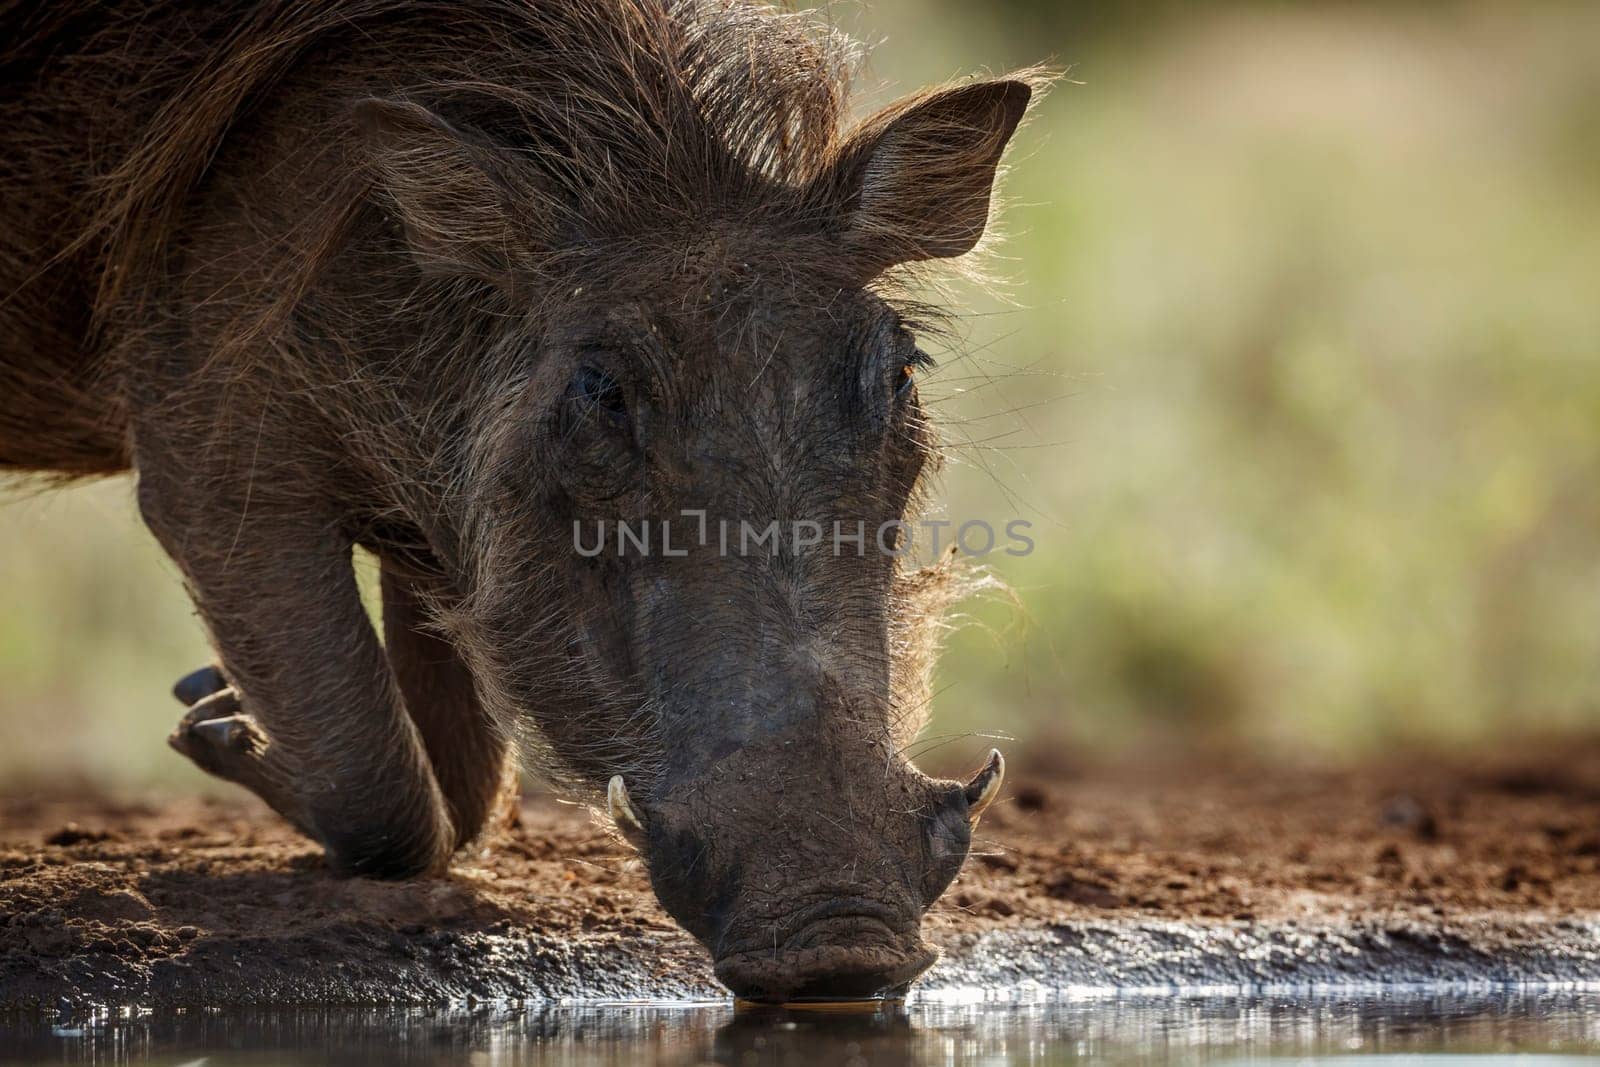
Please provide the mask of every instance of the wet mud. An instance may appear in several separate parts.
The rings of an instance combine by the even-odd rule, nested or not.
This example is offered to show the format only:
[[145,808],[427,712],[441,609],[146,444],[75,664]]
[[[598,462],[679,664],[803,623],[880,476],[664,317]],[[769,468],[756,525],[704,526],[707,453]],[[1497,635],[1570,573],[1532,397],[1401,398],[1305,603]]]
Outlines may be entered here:
[[[1360,773],[1190,764],[1116,768],[1020,782],[990,811],[966,870],[927,921],[944,958],[917,986],[923,996],[960,988],[1002,989],[1335,986],[1383,983],[1600,982],[1600,748],[1567,748],[1484,763],[1411,760]],[[250,1006],[416,1004],[521,1001],[722,998],[702,951],[656,907],[639,864],[586,810],[541,799],[525,803],[520,825],[460,856],[448,877],[395,884],[337,878],[326,871],[314,849],[249,798],[141,803],[87,799],[81,794],[0,797],[0,1008],[56,1011],[126,1005]]]

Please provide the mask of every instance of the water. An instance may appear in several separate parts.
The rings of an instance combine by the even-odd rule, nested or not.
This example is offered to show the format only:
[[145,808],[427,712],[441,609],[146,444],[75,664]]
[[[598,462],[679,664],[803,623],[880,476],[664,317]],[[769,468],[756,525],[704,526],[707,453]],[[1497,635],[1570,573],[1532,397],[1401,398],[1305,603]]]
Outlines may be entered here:
[[992,1001],[955,997],[804,1010],[735,1007],[731,1004],[592,1004],[507,1008],[129,1013],[88,1021],[0,1019],[0,1064],[155,1064],[230,1067],[321,1064],[562,1065],[661,1063],[679,1065],[711,1063],[750,1067],[902,1065],[1212,1062],[1354,1058],[1365,1064],[1396,1062],[1446,1063],[1459,1056],[1512,1056],[1540,1066],[1600,1055],[1600,993],[1506,990],[1466,994],[1389,993],[1360,997],[1148,995]]

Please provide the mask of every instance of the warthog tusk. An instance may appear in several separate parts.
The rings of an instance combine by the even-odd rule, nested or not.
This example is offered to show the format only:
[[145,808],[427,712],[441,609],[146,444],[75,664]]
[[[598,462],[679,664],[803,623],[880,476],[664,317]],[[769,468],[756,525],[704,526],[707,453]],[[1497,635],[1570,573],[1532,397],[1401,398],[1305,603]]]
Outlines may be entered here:
[[968,822],[974,826],[999,793],[1005,774],[1005,760],[998,749],[992,749],[988,760],[967,785],[964,792],[968,803]]
[[624,838],[637,849],[643,850],[647,835],[644,823],[632,805],[622,775],[615,775],[609,780],[607,793],[609,813],[611,818]]

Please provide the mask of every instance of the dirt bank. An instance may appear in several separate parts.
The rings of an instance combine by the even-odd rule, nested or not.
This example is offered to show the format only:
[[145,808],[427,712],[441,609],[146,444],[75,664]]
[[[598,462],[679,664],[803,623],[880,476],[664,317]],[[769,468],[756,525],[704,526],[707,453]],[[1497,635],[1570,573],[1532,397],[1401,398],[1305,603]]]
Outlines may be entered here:
[[[1102,770],[1062,782],[1019,782],[985,820],[977,853],[928,923],[947,956],[921,987],[1028,982],[1132,986],[1419,980],[1600,980],[1600,747],[1557,752],[1454,767],[1423,759],[1363,773],[1184,768]],[[112,1004],[360,1003],[508,998],[721,996],[698,949],[656,908],[640,868],[581,808],[530,801],[519,828],[459,859],[449,878],[398,884],[333,879],[311,848],[248,798],[153,805],[64,798],[0,797],[0,1008]]]

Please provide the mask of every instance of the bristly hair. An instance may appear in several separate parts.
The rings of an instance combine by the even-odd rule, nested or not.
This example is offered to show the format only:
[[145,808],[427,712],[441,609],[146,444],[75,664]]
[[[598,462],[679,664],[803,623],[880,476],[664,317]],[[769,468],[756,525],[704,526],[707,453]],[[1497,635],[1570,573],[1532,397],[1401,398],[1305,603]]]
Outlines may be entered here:
[[[221,0],[205,15],[213,32],[196,34],[195,54],[165,65],[152,96],[166,98],[118,165],[102,178],[88,229],[75,246],[105,249],[96,312],[101,322],[121,298],[138,299],[155,274],[181,210],[231,129],[311,52],[363,34],[403,41],[405,62],[384,73],[390,97],[422,103],[499,152],[530,162],[541,181],[539,230],[578,238],[590,252],[614,239],[636,241],[712,215],[801,232],[822,226],[837,213],[840,190],[816,179],[839,167],[853,138],[848,119],[850,83],[862,55],[858,45],[811,15],[733,0]],[[139,0],[120,9],[109,41],[129,35],[141,9],[160,7],[162,0]],[[962,160],[945,160],[924,175],[930,183],[961,170]],[[100,66],[85,65],[85,77],[116,75],[108,49]],[[1037,89],[1049,79],[1037,70],[1015,75]],[[91,0],[68,0],[62,8],[88,6]]]
[[[19,27],[18,37],[0,44],[0,70],[19,78],[57,52],[72,54],[72,76],[85,99],[120,101],[113,143],[101,144],[78,238],[58,258],[81,255],[89,264],[95,324],[107,335],[140,331],[160,317],[158,293],[184,215],[230,137],[287,82],[310,71],[348,92],[348,128],[305,131],[321,159],[308,209],[249,278],[253,296],[271,307],[248,306],[210,355],[220,369],[288,318],[373,203],[415,177],[444,208],[429,239],[500,252],[483,228],[505,224],[501,211],[472,214],[473,196],[455,196],[450,183],[480,181],[486,169],[516,188],[507,205],[527,247],[513,267],[532,293],[595,262],[624,262],[644,271],[671,262],[710,222],[750,228],[780,260],[786,239],[810,250],[800,261],[872,285],[923,331],[938,328],[939,308],[914,302],[903,282],[923,279],[918,264],[949,265],[961,235],[926,240],[897,225],[908,202],[927,214],[957,214],[990,196],[989,178],[1011,129],[974,139],[972,114],[935,115],[920,138],[892,138],[892,123],[952,88],[933,87],[854,125],[849,91],[862,51],[815,16],[738,0],[123,0],[60,0],[47,6],[0,0],[0,25]],[[980,580],[947,558],[922,571],[903,573],[893,595],[894,735],[907,741],[926,711],[928,675],[944,606]],[[360,151],[362,102],[383,101],[388,121],[442,122],[482,167],[463,167],[416,140],[375,163]],[[468,605],[434,604],[432,614],[471,659],[479,646],[513,647],[503,635],[479,641]],[[548,666],[532,653],[518,663],[473,664],[493,709],[514,703],[501,689],[506,678]],[[386,469],[389,439],[375,431],[341,438],[340,448],[369,451],[368,467]],[[1012,90],[1044,88],[1049,75],[1033,69],[1012,75]],[[634,715],[651,713],[630,694],[599,694]],[[317,63],[359,58],[357,75]],[[419,325],[420,332],[461,329],[453,319]],[[137,351],[122,337],[110,336],[104,352]],[[599,763],[646,758],[608,748]],[[494,359],[492,344],[472,347],[474,362]],[[183,28],[154,40],[145,24]],[[485,568],[497,558],[487,549],[468,564]],[[840,220],[870,215],[856,231]],[[497,545],[491,530],[477,544],[481,550]],[[461,487],[483,472],[461,470]],[[593,744],[617,745],[615,730]]]

